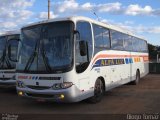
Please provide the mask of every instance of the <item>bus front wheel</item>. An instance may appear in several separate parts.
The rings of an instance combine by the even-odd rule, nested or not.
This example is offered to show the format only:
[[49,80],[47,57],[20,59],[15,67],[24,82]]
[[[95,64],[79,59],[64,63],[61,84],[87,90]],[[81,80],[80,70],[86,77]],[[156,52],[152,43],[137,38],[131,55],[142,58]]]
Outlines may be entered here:
[[89,99],[89,102],[92,103],[96,103],[100,102],[104,94],[104,85],[101,79],[98,78],[95,83],[94,92],[94,96]]

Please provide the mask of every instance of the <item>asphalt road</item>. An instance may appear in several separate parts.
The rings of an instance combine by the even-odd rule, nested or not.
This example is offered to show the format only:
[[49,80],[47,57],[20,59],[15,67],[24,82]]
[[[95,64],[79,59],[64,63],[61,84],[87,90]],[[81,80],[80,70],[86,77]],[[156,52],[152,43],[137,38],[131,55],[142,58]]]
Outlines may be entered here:
[[17,96],[16,91],[15,89],[9,89],[1,87],[0,88],[0,113],[21,114],[74,114],[122,114],[135,113],[133,114],[140,113],[160,113],[160,74],[155,75],[151,74],[141,79],[140,83],[137,85],[124,85],[122,86],[106,92],[101,102],[97,104],[90,104],[85,101],[84,101],[77,103],[63,103],[43,102],[39,102],[33,101],[29,99],[25,99]]

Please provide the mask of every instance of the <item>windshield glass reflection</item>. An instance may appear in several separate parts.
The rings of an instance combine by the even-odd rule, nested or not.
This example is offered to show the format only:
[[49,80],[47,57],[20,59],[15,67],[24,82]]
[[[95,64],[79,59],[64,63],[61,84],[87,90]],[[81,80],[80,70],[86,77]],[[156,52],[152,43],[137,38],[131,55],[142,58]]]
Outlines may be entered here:
[[73,23],[69,21],[65,21],[67,22],[58,22],[42,24],[30,27],[24,28],[22,31],[22,45],[20,55],[20,60],[18,64],[17,69],[20,71],[33,72],[39,71],[44,72],[58,72],[63,71],[72,67],[73,57]]
[[[0,39],[0,69],[15,69],[16,65],[16,63],[12,61],[9,60],[8,55],[8,47],[9,45],[14,46],[14,49],[10,49],[13,51],[11,52],[15,54],[12,55],[16,57],[17,56],[18,42],[15,42],[15,41],[19,40],[19,34],[13,34],[15,35],[11,35],[1,36]],[[10,42],[10,40],[14,41],[14,42]]]

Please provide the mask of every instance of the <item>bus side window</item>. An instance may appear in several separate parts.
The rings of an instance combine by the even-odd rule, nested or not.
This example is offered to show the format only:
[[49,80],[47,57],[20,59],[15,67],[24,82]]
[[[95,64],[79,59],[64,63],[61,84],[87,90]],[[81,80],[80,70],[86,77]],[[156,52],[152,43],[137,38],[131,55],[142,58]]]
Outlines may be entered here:
[[139,39],[135,37],[132,38],[133,50],[135,52],[140,52],[141,47],[140,49],[141,46],[140,45]]
[[[9,40],[8,45],[8,54],[10,58],[11,59],[13,59],[11,60],[17,62],[17,61],[18,57],[17,59],[18,55],[17,56],[18,52],[18,47],[19,41],[15,39],[16,40],[13,39],[11,40]],[[12,65],[15,67],[15,64]]]
[[95,42],[94,53],[95,54],[103,50],[106,50],[110,48],[110,41],[109,34],[109,30],[100,26],[93,24],[94,39]]
[[140,39],[139,42],[140,40],[141,52],[148,52],[147,42],[143,40]]
[[112,41],[112,49],[117,50],[124,50],[123,43],[123,38],[124,40],[123,35],[123,34],[117,31],[113,30],[111,31]]
[[131,40],[132,37],[128,35],[124,35],[124,47],[126,51],[132,51],[132,38]]
[[143,41],[143,45],[144,43],[143,48],[143,52],[148,52],[148,45],[146,41]]
[[[76,63],[76,69],[77,73],[79,73],[84,72],[87,68],[89,64],[92,57],[93,49],[92,41],[92,37],[91,26],[89,22],[79,21],[76,26],[77,28],[78,33],[79,31],[80,37],[81,38],[77,39],[76,44],[76,55],[75,59]],[[81,56],[80,53],[79,45],[79,41],[86,41],[88,46],[88,54],[84,56]]]

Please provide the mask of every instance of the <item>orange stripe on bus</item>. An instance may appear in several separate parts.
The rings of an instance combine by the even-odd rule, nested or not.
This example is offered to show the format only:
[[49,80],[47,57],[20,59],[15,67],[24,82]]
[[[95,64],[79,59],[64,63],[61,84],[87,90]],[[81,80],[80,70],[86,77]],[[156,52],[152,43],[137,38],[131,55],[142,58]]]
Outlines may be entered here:
[[[100,58],[108,58],[115,57],[113,58],[117,57],[115,58],[120,57],[124,58],[129,57],[143,57],[144,62],[145,62],[149,61],[148,56],[149,55],[113,55],[105,54],[101,54],[97,56],[96,57],[93,61],[94,64],[96,60]],[[137,60],[135,61],[141,61],[139,60],[140,58]]]
[[144,62],[149,62],[149,58],[150,57],[147,56],[143,57]]

